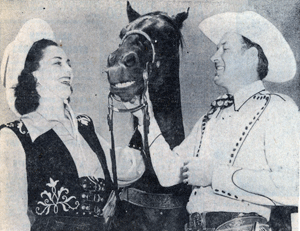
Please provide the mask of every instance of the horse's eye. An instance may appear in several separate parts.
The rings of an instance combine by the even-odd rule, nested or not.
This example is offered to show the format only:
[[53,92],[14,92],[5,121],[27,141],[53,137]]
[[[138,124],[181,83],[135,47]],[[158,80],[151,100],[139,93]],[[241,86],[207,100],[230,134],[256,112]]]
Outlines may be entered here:
[[137,60],[136,54],[135,53],[131,53],[127,55],[123,58],[123,62],[125,66],[130,67],[134,66],[136,64]]

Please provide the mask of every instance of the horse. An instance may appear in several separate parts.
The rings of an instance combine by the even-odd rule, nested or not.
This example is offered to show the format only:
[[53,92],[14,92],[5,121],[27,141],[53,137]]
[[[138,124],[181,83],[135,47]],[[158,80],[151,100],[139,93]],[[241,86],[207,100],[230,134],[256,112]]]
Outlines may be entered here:
[[[141,97],[148,86],[150,100],[152,101],[154,115],[165,139],[172,149],[184,140],[184,132],[181,107],[179,70],[179,63],[180,59],[179,54],[183,43],[182,35],[180,31],[183,25],[184,20],[188,18],[188,10],[171,17],[167,13],[158,11],[141,15],[132,8],[129,2],[127,2],[127,13],[129,24],[121,30],[120,35],[121,43],[118,49],[110,54],[107,61],[107,75],[110,86],[110,93],[113,97],[125,102],[131,101],[137,97]],[[141,178],[123,191],[123,201],[118,209],[116,230],[133,230],[135,225],[136,230],[183,230],[184,221],[187,216],[185,209],[186,203],[190,194],[190,188],[186,186],[181,185],[165,188],[160,185],[154,171],[150,159],[145,159],[146,171]],[[130,142],[130,147],[139,147],[143,146],[140,133],[136,132],[133,136]],[[163,201],[170,201],[169,205],[164,204]]]

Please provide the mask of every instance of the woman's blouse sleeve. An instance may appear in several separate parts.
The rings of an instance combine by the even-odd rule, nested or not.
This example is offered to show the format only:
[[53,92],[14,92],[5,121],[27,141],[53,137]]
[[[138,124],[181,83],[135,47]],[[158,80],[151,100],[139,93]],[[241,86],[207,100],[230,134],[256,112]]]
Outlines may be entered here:
[[21,144],[15,133],[9,129],[5,128],[0,131],[0,222],[0,230],[17,230],[15,231],[24,230],[22,231],[30,230],[30,222],[27,213],[28,206],[27,185],[26,160],[25,153]]
[[[145,170],[145,166],[140,151],[132,148],[126,147],[116,147],[116,158],[117,170],[118,184],[121,188],[122,187],[126,186],[134,182],[141,177]],[[112,165],[110,153],[111,146],[110,145],[106,140],[99,135],[97,134],[98,138],[105,153],[108,166],[109,170],[111,174],[111,178],[113,179],[112,170]]]

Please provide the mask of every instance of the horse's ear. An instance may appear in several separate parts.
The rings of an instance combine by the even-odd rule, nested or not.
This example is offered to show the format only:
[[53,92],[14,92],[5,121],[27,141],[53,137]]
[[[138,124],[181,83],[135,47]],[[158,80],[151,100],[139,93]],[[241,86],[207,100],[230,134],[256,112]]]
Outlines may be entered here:
[[135,11],[131,6],[128,0],[127,3],[127,14],[129,22],[131,22],[135,20],[140,17],[140,14]]
[[181,29],[184,21],[187,19],[189,12],[189,8],[190,10],[189,6],[186,12],[179,13],[175,16],[173,16],[174,21],[177,23],[179,29]]

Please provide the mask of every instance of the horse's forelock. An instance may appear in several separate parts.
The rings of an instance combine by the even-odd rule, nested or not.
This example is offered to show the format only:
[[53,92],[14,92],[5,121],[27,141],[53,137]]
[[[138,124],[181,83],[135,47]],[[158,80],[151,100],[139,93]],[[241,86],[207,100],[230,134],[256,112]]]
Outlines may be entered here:
[[[122,39],[128,31],[133,30],[141,30],[147,33],[147,31],[152,31],[153,29],[157,29],[161,31],[162,32],[167,28],[173,28],[175,32],[177,35],[178,41],[182,49],[183,43],[183,38],[180,29],[174,20],[170,17],[164,12],[158,11],[155,12],[153,12],[143,15],[134,21],[129,24],[124,28],[121,31],[119,37]],[[158,28],[157,25],[159,25],[158,20],[163,20],[161,21],[166,22],[165,26],[162,26]]]

